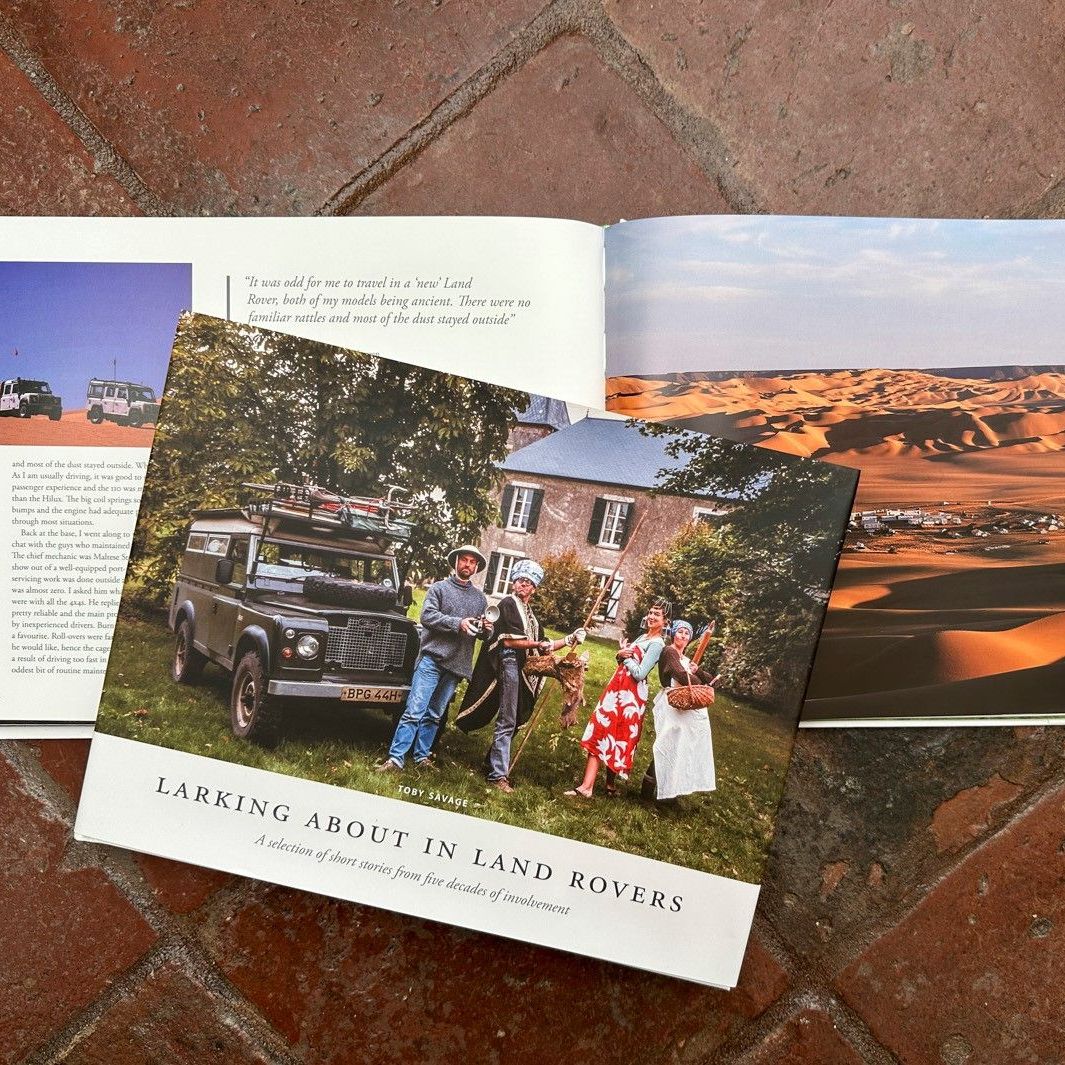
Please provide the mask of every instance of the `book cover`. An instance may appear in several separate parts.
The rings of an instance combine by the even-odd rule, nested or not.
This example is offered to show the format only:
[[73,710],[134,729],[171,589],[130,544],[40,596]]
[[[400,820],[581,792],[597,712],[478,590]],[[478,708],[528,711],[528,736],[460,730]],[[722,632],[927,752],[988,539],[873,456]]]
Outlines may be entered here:
[[78,835],[726,987],[736,983],[810,664],[856,483],[853,471],[686,431],[638,425],[523,392],[201,315],[185,315],[175,342],[77,820]]

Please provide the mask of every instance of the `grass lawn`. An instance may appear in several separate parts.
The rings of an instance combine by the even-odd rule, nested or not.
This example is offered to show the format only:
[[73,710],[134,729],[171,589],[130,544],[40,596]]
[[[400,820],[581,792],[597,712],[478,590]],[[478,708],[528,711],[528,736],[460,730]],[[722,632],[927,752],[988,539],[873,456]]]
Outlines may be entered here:
[[[585,646],[591,653],[586,693],[589,703],[575,728],[563,733],[558,725],[561,700],[558,685],[551,681],[545,707],[513,777],[516,792],[507,796],[488,786],[479,770],[490,740],[490,728],[468,736],[450,726],[441,740],[438,770],[409,770],[400,777],[375,774],[373,765],[385,756],[392,732],[391,720],[382,712],[356,712],[305,704],[292,707],[285,742],[270,752],[231,735],[228,720],[230,676],[212,664],[196,686],[178,686],[168,676],[174,639],[161,621],[123,614],[118,620],[97,728],[104,732],[161,746],[395,798],[401,783],[424,789],[424,798],[405,800],[452,808],[428,798],[430,792],[468,799],[467,814],[629,852],[749,882],[759,882],[793,732],[769,714],[719,693],[711,715],[718,790],[657,805],[639,800],[639,782],[652,753],[653,721],[649,707],[633,774],[617,798],[607,797],[600,788],[591,803],[564,798],[562,792],[579,780],[586,758],[578,742],[595,699],[614,671],[616,644],[590,639]],[[515,752],[525,730],[515,739]]]

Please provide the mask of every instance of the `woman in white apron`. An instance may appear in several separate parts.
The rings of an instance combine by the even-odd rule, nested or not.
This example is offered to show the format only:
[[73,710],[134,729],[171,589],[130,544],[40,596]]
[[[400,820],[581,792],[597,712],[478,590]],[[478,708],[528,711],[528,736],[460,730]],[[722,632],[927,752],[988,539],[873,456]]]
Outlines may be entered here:
[[710,684],[714,678],[706,672],[697,668],[684,653],[693,635],[693,627],[686,620],[673,622],[671,642],[664,649],[658,661],[659,678],[662,686],[652,705],[655,734],[652,763],[644,780],[644,792],[649,792],[652,780],[656,782],[655,798],[662,800],[699,792],[715,791],[716,783],[710,721],[707,707],[678,711],[669,705],[667,691],[670,687],[686,685],[690,676],[692,684]]

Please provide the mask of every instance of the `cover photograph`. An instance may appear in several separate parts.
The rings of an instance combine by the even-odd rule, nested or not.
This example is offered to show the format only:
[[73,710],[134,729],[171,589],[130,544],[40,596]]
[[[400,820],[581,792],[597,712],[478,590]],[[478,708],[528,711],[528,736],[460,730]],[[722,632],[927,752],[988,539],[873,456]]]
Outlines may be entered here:
[[706,217],[638,221],[607,229],[607,408],[715,433],[787,454],[809,456],[861,469],[859,489],[802,717],[802,725],[1036,724],[1065,722],[1065,298],[1065,230],[1059,222],[840,218]]
[[689,431],[628,421],[553,399],[203,315],[184,314],[171,356],[75,831],[78,839],[105,842],[724,987],[736,984],[807,680],[857,481],[855,471]]

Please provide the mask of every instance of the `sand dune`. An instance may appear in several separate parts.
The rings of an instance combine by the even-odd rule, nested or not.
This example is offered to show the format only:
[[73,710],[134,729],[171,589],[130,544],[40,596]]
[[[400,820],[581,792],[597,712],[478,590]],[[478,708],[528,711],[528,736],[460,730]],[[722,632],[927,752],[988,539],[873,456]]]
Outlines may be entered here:
[[108,422],[95,425],[87,420],[85,409],[65,411],[61,419],[55,422],[40,416],[25,419],[8,417],[0,418],[0,444],[71,446],[99,446],[151,448],[155,427],[149,426],[136,428]]
[[[684,373],[657,378],[614,378],[608,385],[611,409],[729,436],[782,452],[860,467],[857,509],[948,508],[964,531],[921,530],[880,540],[852,531],[838,571],[810,685],[806,719],[984,716],[1065,713],[1065,529],[1065,432],[1065,372],[1061,367],[979,371],[852,370],[774,373],[770,376]],[[1031,523],[1037,516],[1052,524],[1051,531]]]
[[960,681],[936,683],[828,698],[809,698],[804,706],[803,719],[810,722],[828,721],[841,719],[870,720],[889,718],[930,718],[993,717],[997,714],[1015,717],[1059,715],[1063,712],[1061,692],[1065,691],[1065,659],[1049,665]]
[[[616,377],[607,384],[611,408],[629,415],[667,420],[682,420],[693,428],[712,429],[707,417],[724,416],[749,439],[789,453],[816,456],[847,453],[900,454],[959,452],[995,448],[1011,440],[1048,451],[1065,449],[1065,374],[1050,371],[1010,381],[952,377],[912,370],[849,370],[767,377],[747,376],[699,381],[692,373],[668,378]],[[772,439],[785,431],[789,439]]]

